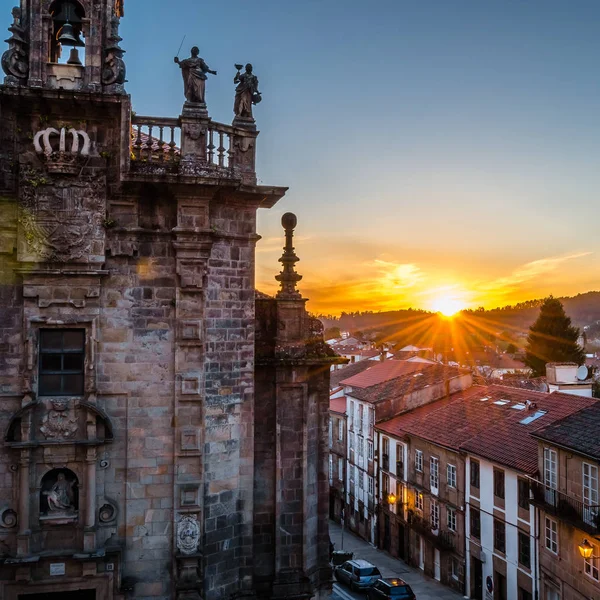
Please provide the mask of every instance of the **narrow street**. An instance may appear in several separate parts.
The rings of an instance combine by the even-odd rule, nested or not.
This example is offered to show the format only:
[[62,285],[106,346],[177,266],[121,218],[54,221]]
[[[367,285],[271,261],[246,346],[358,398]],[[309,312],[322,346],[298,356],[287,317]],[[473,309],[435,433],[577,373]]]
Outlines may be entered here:
[[[432,579],[426,576],[418,569],[414,568],[369,544],[346,529],[344,533],[343,549],[354,553],[354,558],[367,560],[378,567],[383,577],[399,577],[406,581],[412,588],[418,600],[456,600],[464,597],[463,596]],[[364,600],[365,596],[351,591],[343,585],[334,582],[333,592],[331,596],[331,600]],[[341,540],[341,526],[330,520],[330,536],[336,550],[342,549]]]

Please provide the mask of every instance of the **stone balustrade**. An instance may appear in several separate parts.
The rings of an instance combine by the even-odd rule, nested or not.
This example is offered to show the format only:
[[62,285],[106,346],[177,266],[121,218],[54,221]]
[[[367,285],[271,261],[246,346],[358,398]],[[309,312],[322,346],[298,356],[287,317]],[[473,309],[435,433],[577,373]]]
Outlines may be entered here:
[[215,122],[208,118],[186,118],[185,114],[178,118],[163,118],[133,115],[132,119],[130,172],[157,176],[171,174],[240,179],[245,183],[256,184],[255,165],[255,145],[258,132],[253,128],[238,127]]

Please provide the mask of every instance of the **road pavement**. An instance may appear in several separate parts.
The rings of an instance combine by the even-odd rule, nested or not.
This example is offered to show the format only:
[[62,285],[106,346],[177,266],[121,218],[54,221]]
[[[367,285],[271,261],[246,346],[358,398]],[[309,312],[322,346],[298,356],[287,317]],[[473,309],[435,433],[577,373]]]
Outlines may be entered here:
[[[383,577],[399,577],[406,581],[412,588],[418,600],[454,600],[463,599],[462,595],[432,579],[426,576],[418,569],[411,567],[403,561],[395,558],[389,554],[376,548],[347,530],[344,531],[344,544],[342,549],[341,543],[341,526],[330,520],[330,536],[336,550],[343,549],[354,553],[354,557],[366,560],[377,566]],[[334,583],[334,589],[331,596],[331,600],[364,600],[365,596],[351,591],[343,585]]]

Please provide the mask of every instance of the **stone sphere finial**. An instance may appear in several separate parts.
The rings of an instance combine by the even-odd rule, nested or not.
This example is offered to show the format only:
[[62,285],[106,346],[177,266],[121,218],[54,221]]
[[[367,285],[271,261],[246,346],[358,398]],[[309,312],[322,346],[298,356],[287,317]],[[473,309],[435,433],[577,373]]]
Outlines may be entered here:
[[297,218],[295,214],[290,212],[288,212],[283,215],[281,219],[281,223],[284,229],[288,230],[289,229],[294,229],[297,225]]

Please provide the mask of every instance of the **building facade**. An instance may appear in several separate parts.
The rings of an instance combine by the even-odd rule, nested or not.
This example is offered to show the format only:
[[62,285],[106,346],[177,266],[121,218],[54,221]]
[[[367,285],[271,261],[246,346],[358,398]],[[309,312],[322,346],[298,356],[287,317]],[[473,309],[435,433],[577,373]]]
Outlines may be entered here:
[[[533,501],[539,512],[539,524],[540,597],[544,600],[580,600],[600,597],[600,510],[599,487],[600,451],[598,436],[600,429],[600,406],[596,405],[572,415],[535,433],[539,446],[538,466],[540,475],[532,483]],[[580,549],[586,542],[592,556],[588,559],[584,558]]]
[[329,518],[340,523],[345,505],[345,496],[347,484],[347,426],[346,399],[343,395],[330,398],[329,451]]
[[[0,598],[15,600],[26,593],[61,599],[70,591],[80,599],[171,598],[307,598],[326,593],[330,585],[327,518],[327,446],[329,367],[335,360],[322,341],[322,328],[305,313],[305,301],[296,289],[295,256],[292,245],[293,215],[285,216],[286,242],[278,296],[255,301],[254,275],[257,209],[274,206],[286,188],[257,185],[254,161],[258,134],[252,116],[236,115],[231,125],[212,122],[204,100],[204,82],[185,80],[186,102],[179,118],[136,117],[124,89],[125,67],[118,28],[124,9],[124,0],[23,0],[13,13],[8,50],[1,57],[6,76],[0,90],[0,395],[0,425],[6,442],[0,456],[0,557]],[[186,68],[205,69],[194,48]]]

